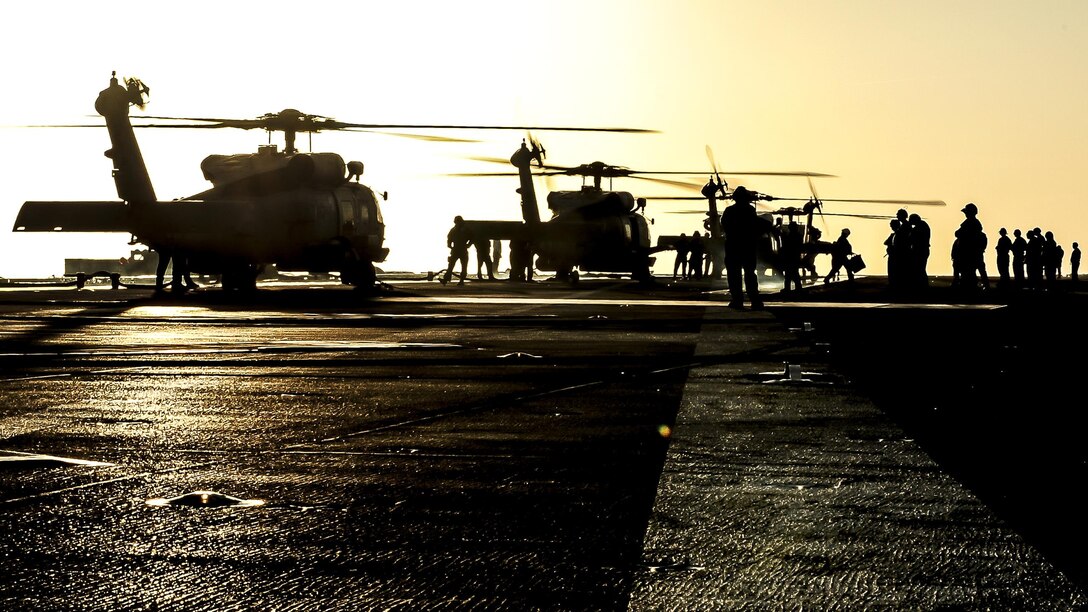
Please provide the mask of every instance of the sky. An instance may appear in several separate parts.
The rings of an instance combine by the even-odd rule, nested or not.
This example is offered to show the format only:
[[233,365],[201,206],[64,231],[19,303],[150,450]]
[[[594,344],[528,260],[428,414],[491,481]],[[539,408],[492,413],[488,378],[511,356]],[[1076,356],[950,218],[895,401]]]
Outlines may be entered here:
[[[1082,212],[1088,144],[1088,3],[1078,1],[772,0],[757,3],[726,0],[557,0],[535,3],[463,0],[458,2],[209,2],[199,0],[178,4],[143,2],[38,2],[0,8],[0,52],[6,57],[0,126],[95,122],[93,101],[112,73],[141,78],[151,89],[147,115],[252,118],[288,107],[349,122],[624,127],[658,130],[652,134],[538,132],[551,164],[571,166],[598,160],[639,170],[710,171],[707,149],[730,182],[780,197],[808,197],[806,179],[742,176],[741,171],[812,171],[836,176],[813,180],[821,198],[944,200],[947,207],[914,207],[934,228],[930,273],[950,274],[948,252],[965,203],[974,201],[993,245],[999,227],[1050,230],[1069,253],[1072,241],[1088,239],[1088,216]],[[469,158],[510,156],[525,135],[515,131],[482,131],[455,135],[478,139],[476,143],[430,143],[378,134],[319,133],[312,136],[313,151],[332,151],[366,164],[363,182],[390,195],[382,205],[390,254],[384,270],[427,271],[445,267],[445,235],[455,214],[470,219],[519,219],[516,177],[460,178],[448,173],[504,170]],[[127,234],[10,234],[19,206],[26,200],[116,200],[105,129],[37,129],[1,126],[0,277],[19,278],[60,275],[64,258],[128,256]],[[137,134],[159,199],[181,198],[208,188],[198,166],[206,155],[253,152],[268,140],[264,132],[236,130],[139,130]],[[887,221],[827,216],[818,224],[831,239],[845,226],[874,274],[883,274]],[[699,203],[652,201],[647,209],[654,236],[701,229],[699,216],[679,213]],[[698,195],[628,178],[612,185],[638,196]],[[895,205],[827,203],[824,212],[894,214]],[[552,189],[578,189],[581,179],[560,176],[549,183]]]

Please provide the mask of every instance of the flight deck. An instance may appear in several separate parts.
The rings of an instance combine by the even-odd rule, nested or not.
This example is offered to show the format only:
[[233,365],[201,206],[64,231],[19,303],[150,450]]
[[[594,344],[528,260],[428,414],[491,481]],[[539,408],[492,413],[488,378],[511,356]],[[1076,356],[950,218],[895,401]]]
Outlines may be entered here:
[[245,298],[214,289],[161,297],[140,289],[10,288],[0,292],[0,514],[4,532],[0,603],[25,609],[510,609],[616,610],[855,609],[1078,609],[1088,604],[1081,520],[1064,491],[1083,480],[1084,464],[1071,427],[1045,401],[1064,389],[1033,389],[1037,401],[1029,415],[992,401],[1018,402],[1028,391],[993,387],[1012,371],[1034,376],[1032,337],[1009,324],[1044,307],[1019,303],[926,301],[907,306],[863,287],[848,295],[834,286],[800,296],[769,295],[765,311],[728,309],[720,287],[646,286],[604,279],[562,283],[471,282],[460,288],[429,282],[385,282],[372,294],[344,287],[273,285]]

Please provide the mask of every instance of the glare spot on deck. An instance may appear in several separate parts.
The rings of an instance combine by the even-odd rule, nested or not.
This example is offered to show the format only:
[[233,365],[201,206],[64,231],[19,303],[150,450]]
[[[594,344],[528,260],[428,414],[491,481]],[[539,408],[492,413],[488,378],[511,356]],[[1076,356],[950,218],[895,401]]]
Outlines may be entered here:
[[27,453],[15,451],[0,451],[0,469],[29,469],[59,467],[102,467],[114,465],[110,463],[32,453]]
[[178,506],[215,508],[222,507],[254,507],[264,505],[266,501],[258,499],[243,499],[212,491],[196,491],[172,498],[157,498],[149,499],[145,503],[150,506]]

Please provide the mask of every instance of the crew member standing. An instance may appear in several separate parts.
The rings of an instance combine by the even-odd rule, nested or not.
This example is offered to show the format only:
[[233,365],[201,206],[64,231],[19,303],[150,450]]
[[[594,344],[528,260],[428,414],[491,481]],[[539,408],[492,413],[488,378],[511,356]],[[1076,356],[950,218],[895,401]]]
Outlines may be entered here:
[[497,273],[500,269],[499,264],[501,260],[503,252],[501,239],[492,239],[492,261],[493,271]]
[[1070,255],[1071,279],[1074,282],[1078,281],[1078,274],[1081,258],[1081,252],[1077,242],[1072,242],[1072,250]]
[[695,231],[688,244],[688,278],[693,279],[701,279],[703,275],[703,260],[705,253],[705,243],[700,232]]
[[1010,257],[1013,247],[1012,239],[1009,238],[1006,227],[999,228],[999,238],[997,241],[995,249],[997,257],[997,263],[999,275],[999,285],[1006,288],[1010,282]]
[[753,203],[756,199],[756,194],[739,185],[732,194],[734,203],[724,209],[721,219],[722,230],[724,235],[727,281],[731,298],[728,306],[737,309],[743,308],[744,294],[746,292],[752,309],[763,309],[763,303],[760,297],[756,269],[759,239],[771,231],[771,223],[757,215]]
[[781,237],[781,248],[779,258],[781,262],[784,281],[783,291],[801,290],[802,286],[800,272],[803,243],[803,230],[797,222],[791,220],[788,224],[783,227]]
[[1025,266],[1027,247],[1027,241],[1023,236],[1021,230],[1018,228],[1014,230],[1014,238],[1011,245],[1012,259],[1012,268],[1014,281],[1017,288],[1023,288],[1025,283]]
[[962,286],[969,291],[974,291],[978,289],[978,272],[983,263],[986,240],[981,222],[977,219],[978,209],[974,203],[969,203],[960,211],[965,215],[965,219],[955,233],[958,246],[957,255],[953,265],[959,269]]
[[474,237],[470,240],[470,244],[476,249],[477,271],[476,278],[481,281],[485,270],[489,280],[495,280],[493,264],[490,253],[491,243],[488,239],[480,237]]
[[459,215],[454,218],[454,225],[447,234],[447,245],[450,250],[447,268],[444,276],[440,281],[443,285],[451,280],[455,266],[459,261],[461,270],[459,284],[463,286],[467,273],[468,251],[469,238],[465,229],[463,218]]
[[687,279],[689,275],[688,268],[688,261],[690,242],[685,233],[681,233],[677,239],[674,246],[675,254],[673,280],[677,279],[679,274],[679,279]]
[[909,234],[911,265],[913,277],[912,284],[919,288],[928,287],[928,274],[927,270],[928,260],[931,253],[931,230],[929,224],[916,213],[911,213],[908,218],[910,226]]

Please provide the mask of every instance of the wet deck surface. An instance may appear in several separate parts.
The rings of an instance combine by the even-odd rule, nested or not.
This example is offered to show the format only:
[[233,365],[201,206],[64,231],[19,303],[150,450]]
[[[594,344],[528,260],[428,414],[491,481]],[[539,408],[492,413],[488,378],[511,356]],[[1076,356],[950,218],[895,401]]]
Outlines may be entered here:
[[[956,453],[950,437],[964,434],[984,398],[953,376],[938,380],[951,394],[894,384],[912,358],[895,359],[888,378],[863,355],[882,334],[917,320],[915,352],[944,325],[979,336],[1007,309],[904,310],[891,322],[870,308],[818,309],[780,301],[768,312],[732,311],[715,292],[640,289],[600,281],[573,290],[551,284],[477,283],[460,290],[431,283],[403,283],[370,298],[337,288],[269,289],[246,301],[213,291],[156,299],[141,290],[0,290],[0,518],[5,533],[0,601],[6,607],[116,609],[637,609],[856,609],[860,608],[1075,609],[1088,602],[1075,555],[1084,538],[1077,512],[1053,511],[1044,530],[1024,500],[1036,487],[1083,481],[1082,456],[1037,452],[1054,422],[1034,428],[1019,449],[1035,461],[979,466],[1010,439],[1006,420],[991,418],[983,436]],[[1001,488],[998,482],[1023,481],[1013,463],[1040,476],[1043,484]],[[935,396],[972,417],[931,417]],[[947,349],[928,364],[938,373],[959,353]]]

